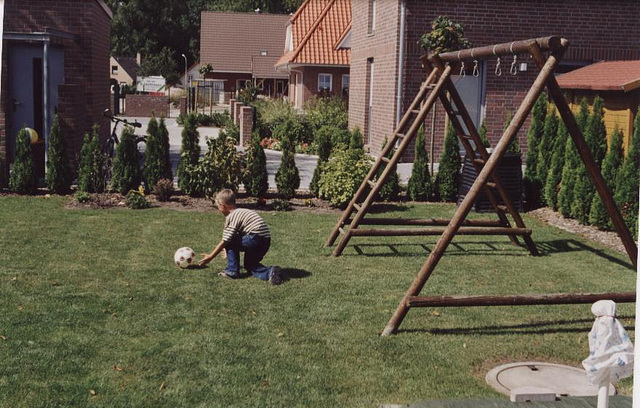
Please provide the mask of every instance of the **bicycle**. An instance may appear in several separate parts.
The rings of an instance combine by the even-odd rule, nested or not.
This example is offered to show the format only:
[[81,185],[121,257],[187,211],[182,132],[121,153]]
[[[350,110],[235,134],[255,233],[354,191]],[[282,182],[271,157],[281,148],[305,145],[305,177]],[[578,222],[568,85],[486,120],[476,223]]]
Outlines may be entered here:
[[[117,129],[119,124],[121,123],[125,126],[130,126],[136,128],[141,128],[143,125],[135,120],[131,122],[125,119],[121,119],[112,115],[109,109],[105,109],[103,115],[108,118],[115,124],[108,139],[104,142],[102,150],[105,159],[104,160],[105,187],[108,187],[111,181],[113,169],[113,163],[116,153],[116,147],[119,142],[119,139],[117,135]],[[146,137],[144,136],[135,135],[136,146],[141,142],[146,142]],[[140,161],[142,166],[143,160],[143,154],[141,153]]]

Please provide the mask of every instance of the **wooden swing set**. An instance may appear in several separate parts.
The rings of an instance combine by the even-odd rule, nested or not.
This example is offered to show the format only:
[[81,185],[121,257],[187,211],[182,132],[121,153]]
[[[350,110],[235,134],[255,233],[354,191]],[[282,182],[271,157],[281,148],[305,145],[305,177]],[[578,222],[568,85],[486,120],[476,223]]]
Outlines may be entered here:
[[[329,236],[325,246],[332,246],[340,234],[341,238],[333,252],[334,256],[340,256],[352,236],[416,236],[439,235],[440,237],[382,333],[384,337],[396,332],[411,307],[482,306],[591,303],[604,298],[620,302],[635,302],[635,292],[583,294],[554,294],[487,296],[418,296],[450,243],[456,235],[506,235],[516,245],[520,235],[532,256],[540,255],[531,237],[531,230],[527,228],[498,177],[497,166],[528,116],[535,102],[545,87],[559,112],[633,265],[637,266],[637,246],[618,209],[584,138],[553,74],[569,45],[569,40],[556,36],[493,45],[421,57],[422,63],[430,72],[415,98],[399,123],[390,140],[385,146]],[[442,103],[466,155],[471,158],[478,176],[451,219],[419,219],[365,218],[378,193],[402,156],[438,99]],[[483,146],[477,130],[452,81],[452,65],[472,61],[474,65],[473,74],[477,73],[478,59],[497,57],[496,75],[500,75],[500,56],[514,56],[511,73],[515,66],[517,54],[529,53],[538,65],[539,73],[491,154]],[[484,190],[499,220],[466,220],[467,216],[478,196]],[[358,228],[362,225],[385,226],[395,225],[413,228]],[[398,142],[398,147],[390,158],[385,157]],[[507,217],[507,213],[512,217],[514,226]],[[381,168],[383,173],[375,178]]]

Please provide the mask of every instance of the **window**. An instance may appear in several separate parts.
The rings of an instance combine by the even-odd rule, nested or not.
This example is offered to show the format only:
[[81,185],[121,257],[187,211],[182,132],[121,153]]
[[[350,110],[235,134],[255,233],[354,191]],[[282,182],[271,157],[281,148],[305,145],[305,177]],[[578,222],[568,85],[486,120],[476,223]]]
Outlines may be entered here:
[[332,74],[329,74],[322,73],[318,74],[318,91],[321,92],[331,92],[332,90]]
[[369,10],[368,33],[371,34],[375,33],[376,15],[376,0],[369,0]]
[[266,56],[268,55],[268,51],[266,50],[261,50],[260,53],[261,56]]
[[118,73],[118,66],[116,65],[112,65],[111,68],[111,74],[113,75],[117,75]]
[[350,81],[350,76],[349,74],[345,74],[343,75],[342,76],[342,94],[344,97],[348,97],[349,93]]

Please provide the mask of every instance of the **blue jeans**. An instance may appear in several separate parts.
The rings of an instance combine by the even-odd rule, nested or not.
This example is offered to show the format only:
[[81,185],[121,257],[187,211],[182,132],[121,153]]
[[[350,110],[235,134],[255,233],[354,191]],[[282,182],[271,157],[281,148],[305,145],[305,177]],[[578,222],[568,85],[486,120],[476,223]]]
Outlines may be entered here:
[[268,280],[271,268],[267,267],[260,263],[270,246],[270,239],[253,234],[247,234],[235,238],[226,245],[227,261],[226,274],[233,278],[238,278],[240,274],[240,252],[244,252],[244,268],[248,271],[255,277],[262,280]]

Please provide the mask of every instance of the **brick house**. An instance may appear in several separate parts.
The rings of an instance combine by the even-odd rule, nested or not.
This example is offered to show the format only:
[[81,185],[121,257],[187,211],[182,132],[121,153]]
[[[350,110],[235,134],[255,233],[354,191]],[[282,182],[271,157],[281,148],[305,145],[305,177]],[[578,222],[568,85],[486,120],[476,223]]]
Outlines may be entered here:
[[306,101],[317,95],[340,95],[347,99],[349,94],[350,82],[350,56],[351,0],[306,0],[291,18],[287,28],[286,40],[284,53],[277,63],[275,68],[290,74],[289,99],[296,107],[301,108]]
[[69,157],[74,165],[80,150],[84,133],[90,131],[94,123],[99,124],[101,136],[106,139],[110,131],[108,119],[101,114],[109,107],[109,45],[111,12],[103,0],[59,0],[54,2],[43,0],[5,0],[4,7],[1,90],[0,109],[0,185],[6,185],[11,164],[13,160],[16,134],[25,125],[36,130],[40,136],[40,141],[33,146],[37,173],[41,178],[44,174],[45,155],[52,118],[57,112],[63,123]]
[[223,84],[224,93],[234,93],[238,90],[244,88],[246,82],[253,82],[263,94],[276,97],[284,94],[288,85],[288,74],[274,70],[274,65],[281,54],[289,15],[252,13],[218,12],[201,12],[201,30],[200,63],[205,64],[210,63],[214,71],[206,75],[204,79],[211,79]]
[[566,96],[572,108],[577,112],[582,99],[586,98],[589,104],[593,104],[594,96],[599,95],[604,101],[604,121],[609,138],[616,126],[623,134],[624,147],[627,148],[630,138],[634,130],[633,126],[635,117],[638,113],[638,107],[640,103],[640,59],[631,61],[605,61],[596,63],[560,76],[558,80],[560,87],[566,90]]
[[110,79],[114,82],[120,85],[125,85],[134,86],[136,83],[137,73],[140,68],[140,54],[138,53],[137,57],[128,57],[110,56]]
[[[365,0],[353,2],[353,24],[351,36],[351,85],[349,119],[350,127],[360,126],[373,155],[379,153],[384,136],[392,133],[404,110],[413,99],[426,76],[419,59],[424,52],[416,45],[421,35],[430,30],[430,22],[440,15],[445,15],[465,26],[465,35],[475,47],[552,35],[561,35],[572,42],[558,72],[567,72],[600,60],[627,60],[640,58],[640,26],[636,23],[640,12],[640,2],[633,0],[614,0],[607,2],[596,0],[568,0],[561,2],[546,0],[531,2],[512,0],[463,0],[454,2],[443,0],[425,1],[409,0]],[[514,113],[537,74],[535,63],[523,55],[517,62],[517,75],[509,75],[512,59],[502,58],[503,76],[495,76],[496,58],[482,61],[478,78],[471,75],[471,67],[467,67],[467,76],[457,79],[457,86],[477,124],[485,119],[491,143],[495,143],[499,138],[508,112]],[[444,109],[438,105],[435,125],[434,152],[437,161],[440,157],[444,130]],[[526,123],[518,136],[522,149],[526,151]],[[426,120],[427,142],[431,138],[432,114]],[[409,149],[405,161],[412,161],[413,149]]]

